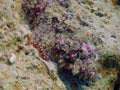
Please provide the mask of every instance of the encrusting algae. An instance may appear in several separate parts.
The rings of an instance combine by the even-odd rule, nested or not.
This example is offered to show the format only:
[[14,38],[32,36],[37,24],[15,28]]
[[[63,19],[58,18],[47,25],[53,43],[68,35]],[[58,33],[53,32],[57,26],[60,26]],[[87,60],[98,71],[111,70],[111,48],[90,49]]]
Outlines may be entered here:
[[[76,34],[74,28],[73,28],[66,23],[67,20],[72,19],[72,17],[75,17],[74,15],[71,15],[71,19],[69,16],[67,13],[71,12],[69,10],[71,1],[67,0],[67,1],[62,0],[64,1],[58,1],[58,5],[62,6],[66,9],[66,13],[62,15],[61,16],[61,17],[54,16],[52,17],[47,15],[47,11],[46,13],[47,8],[48,8],[52,7],[51,2],[50,4],[47,0],[45,3],[40,1],[36,1],[31,4],[29,2],[25,1],[23,4],[23,8],[24,12],[29,20],[29,22],[32,26],[33,31],[31,32],[35,33],[35,40],[38,40],[32,42],[33,46],[34,47],[38,50],[39,54],[40,57],[44,59],[46,58],[48,59],[49,58],[58,63],[59,69],[65,69],[71,72],[73,76],[78,78],[78,80],[88,83],[89,82],[94,82],[100,78],[97,70],[96,63],[97,62],[96,59],[98,59],[98,52],[96,47],[90,43],[89,39],[90,37],[90,33],[88,40],[81,41],[81,38],[75,39],[75,37],[74,37]],[[84,17],[79,17],[79,24],[83,26],[84,27],[90,27],[89,23],[85,20],[88,20],[83,16]],[[52,37],[53,40],[56,40],[51,43],[51,45],[44,44],[42,48],[41,46],[43,42],[47,43],[46,39],[47,35],[49,40]],[[84,1],[80,2],[78,1],[79,4],[87,4],[93,6],[95,3],[96,2],[88,0],[90,1]],[[101,11],[96,11],[95,15],[100,17],[101,18],[105,16],[109,16],[105,13],[101,13]],[[114,3],[116,2],[117,4],[117,1],[111,1]],[[47,51],[48,49],[49,47],[49,51]],[[75,24],[77,21],[76,19]],[[55,4],[55,2],[52,3]],[[103,41],[100,42],[103,43]],[[38,44],[41,43],[41,45]],[[78,16],[76,17],[77,18],[78,18]],[[48,27],[47,29],[45,28]],[[52,30],[47,30],[50,29]],[[94,44],[97,45],[99,44]],[[39,31],[40,29],[40,33]],[[50,34],[51,32],[51,36]]]
[[119,17],[120,15],[119,10],[120,0],[16,0],[5,0],[0,2],[0,36],[0,75],[1,79],[0,84],[0,89],[5,90],[41,90],[119,90],[120,82],[119,72],[120,66],[119,52],[120,52],[119,45],[120,34],[119,36],[120,27],[119,25],[120,21]]

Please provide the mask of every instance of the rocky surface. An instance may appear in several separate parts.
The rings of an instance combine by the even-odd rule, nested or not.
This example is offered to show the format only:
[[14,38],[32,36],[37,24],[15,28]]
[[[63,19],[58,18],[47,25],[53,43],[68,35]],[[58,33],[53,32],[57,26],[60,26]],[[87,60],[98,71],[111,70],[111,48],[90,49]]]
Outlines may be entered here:
[[[119,77],[120,63],[120,21],[120,11],[119,0],[117,4],[115,0],[47,0],[43,0],[42,4],[43,8],[46,3],[48,4],[45,9],[46,10],[41,9],[42,15],[38,18],[33,19],[30,23],[31,15],[26,16],[23,9],[23,5],[25,1],[21,0],[0,0],[0,79],[0,89],[3,90],[119,90],[120,81]],[[54,61],[47,57],[43,58],[46,54],[44,54],[43,49],[51,53],[54,48],[53,47],[56,42],[62,44],[65,42],[70,42],[71,48],[75,48],[78,49],[77,45],[79,41],[83,43],[89,42],[89,48],[92,48],[92,45],[95,49],[94,54],[92,53],[93,57],[89,58],[92,63],[89,66],[90,68],[95,66],[97,69],[99,79],[89,85],[86,85],[80,82],[78,85],[76,79],[72,79],[70,74],[64,76],[64,72],[60,73],[56,64]],[[72,67],[74,67],[72,70],[73,75],[77,73],[79,67],[77,61],[76,61]],[[90,54],[86,48],[86,44],[82,44],[82,48],[86,54]],[[31,0],[31,3],[27,4],[33,7],[37,0]],[[47,22],[44,21],[44,19],[39,19],[45,16],[48,18]],[[39,41],[40,46],[39,44],[38,48],[34,41]],[[59,60],[58,64],[60,64],[59,67],[63,67],[60,60]],[[54,26],[54,22],[61,22],[58,24]],[[64,31],[64,27],[71,28]],[[64,48],[66,52],[69,52],[69,49]],[[55,58],[57,56],[51,55]],[[57,17],[58,20],[54,19]],[[26,1],[30,2],[30,0]],[[93,55],[97,55],[94,57]],[[52,26],[51,24],[52,21]]]
[[[49,61],[48,66],[42,60],[37,53],[37,51],[32,46],[28,45],[27,44],[28,41],[27,34],[31,34],[30,31],[29,27],[25,24],[21,10],[22,0],[10,1],[12,0],[6,0],[2,1],[2,0],[0,2],[0,45],[0,78],[1,76],[0,83],[0,90],[65,90],[65,87],[57,75],[56,70],[52,63],[50,62]],[[49,69],[48,67],[49,65],[50,67]]]

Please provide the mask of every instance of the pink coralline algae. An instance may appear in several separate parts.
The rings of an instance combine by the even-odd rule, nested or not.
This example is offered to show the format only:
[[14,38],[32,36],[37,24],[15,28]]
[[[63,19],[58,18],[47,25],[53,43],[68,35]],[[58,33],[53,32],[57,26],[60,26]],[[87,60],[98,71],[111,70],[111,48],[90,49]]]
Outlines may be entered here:
[[28,16],[30,20],[30,24],[31,24],[35,27],[37,27],[40,23],[38,22],[40,22],[37,18],[42,16],[45,12],[46,6],[47,8],[48,3],[44,4],[40,3],[42,2],[37,1],[34,5],[34,6],[33,8],[31,4],[31,6],[27,4],[29,3],[25,2],[24,2],[22,6],[23,10],[26,15],[27,16]]
[[94,53],[95,50],[93,46],[90,44],[83,43],[82,46],[83,51],[88,55],[92,55],[90,54]]
[[77,51],[73,50],[69,52],[69,54],[70,58],[75,59],[77,58]]
[[[45,11],[48,6],[48,4],[47,2],[45,3],[38,1],[30,5],[26,2],[24,2],[23,7],[22,6],[24,12],[29,20],[29,23],[33,26],[31,31],[34,33],[34,38],[31,39],[29,35],[28,38],[28,44],[32,45],[34,48],[38,50],[39,54],[40,57],[47,61],[48,59],[57,63],[60,70],[64,70],[64,69],[70,72],[70,73],[73,77],[77,77],[78,80],[81,81],[88,83],[89,82],[93,82],[96,80],[97,76],[97,69],[95,68],[94,59],[96,58],[92,57],[96,55],[96,50],[94,46],[90,43],[86,41],[82,42],[80,41],[82,40],[75,39],[72,37],[76,34],[74,28],[72,28],[64,23],[65,21],[66,20],[70,18],[66,15],[68,14],[62,15],[61,16],[61,20],[59,20],[57,16],[48,17]],[[83,26],[87,26],[86,23],[81,21],[81,23]],[[53,40],[48,45],[49,39]],[[49,37],[48,40],[46,40],[46,37]],[[66,2],[65,4],[62,5],[66,5]],[[74,17],[74,15],[71,16]],[[67,40],[66,38],[67,35]],[[69,3],[69,0],[68,1]]]
[[[64,47],[66,44],[64,40],[63,41],[59,41],[58,45],[56,44],[57,45],[53,47],[54,49],[52,51],[52,55],[55,60],[57,60],[58,64],[61,67],[59,68],[65,69],[69,71],[73,74],[73,76],[77,77],[80,81],[86,82],[88,83],[90,81],[95,81],[97,77],[97,70],[94,65],[94,60],[92,60],[92,54],[96,53],[95,52],[95,48],[90,44],[86,43],[82,43],[82,45],[80,44],[79,48],[75,49],[74,47],[73,49],[71,45],[67,45],[71,48],[68,50],[67,50],[61,47]],[[76,70],[76,67],[80,67],[78,68]],[[93,67],[90,66],[93,65]]]
[[47,7],[47,3],[42,5],[38,0],[37,3],[36,2],[34,6],[35,12],[39,14],[40,13],[41,14],[45,12],[45,8]]

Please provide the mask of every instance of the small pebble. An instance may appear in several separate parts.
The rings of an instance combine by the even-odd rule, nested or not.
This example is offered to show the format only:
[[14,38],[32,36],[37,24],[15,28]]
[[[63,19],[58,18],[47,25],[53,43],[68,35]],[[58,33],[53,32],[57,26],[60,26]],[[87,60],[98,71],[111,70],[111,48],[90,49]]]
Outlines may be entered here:
[[11,63],[14,63],[16,58],[16,56],[17,55],[13,54],[12,55],[9,59],[10,64]]

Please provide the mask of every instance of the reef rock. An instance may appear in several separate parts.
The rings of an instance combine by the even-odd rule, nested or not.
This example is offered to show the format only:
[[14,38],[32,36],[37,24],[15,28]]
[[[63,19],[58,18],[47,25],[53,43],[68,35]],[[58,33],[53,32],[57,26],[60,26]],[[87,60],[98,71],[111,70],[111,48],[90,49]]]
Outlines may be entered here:
[[0,79],[0,89],[3,90],[119,90],[120,88],[120,76],[119,78],[120,70],[120,23],[120,0],[0,0]]

